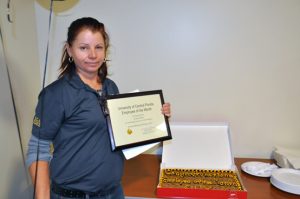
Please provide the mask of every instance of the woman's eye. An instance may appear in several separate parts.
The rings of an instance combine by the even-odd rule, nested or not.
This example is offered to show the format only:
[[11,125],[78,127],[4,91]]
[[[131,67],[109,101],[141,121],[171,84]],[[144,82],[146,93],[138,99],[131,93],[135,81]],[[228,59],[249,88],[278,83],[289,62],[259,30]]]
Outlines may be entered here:
[[98,46],[95,48],[99,49],[103,49],[103,46]]
[[78,48],[81,50],[86,50],[87,48],[83,46]]

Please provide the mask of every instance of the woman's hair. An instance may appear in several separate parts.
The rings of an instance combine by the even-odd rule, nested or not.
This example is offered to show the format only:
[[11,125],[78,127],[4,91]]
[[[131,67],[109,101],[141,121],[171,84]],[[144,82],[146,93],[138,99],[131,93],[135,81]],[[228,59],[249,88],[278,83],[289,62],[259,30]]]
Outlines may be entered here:
[[[66,48],[67,44],[71,47],[74,41],[81,31],[85,30],[89,30],[93,32],[93,33],[98,32],[103,36],[105,45],[105,51],[106,53],[109,46],[109,37],[105,30],[105,28],[104,24],[93,18],[89,17],[84,17],[76,20],[72,22],[68,29],[67,40],[65,45],[64,46],[61,60],[61,64],[59,68],[59,79],[67,74],[70,74],[71,70],[75,70],[75,65],[73,61],[71,62],[68,60],[71,58],[68,53]],[[107,66],[106,62],[103,62],[103,63],[99,69],[98,73],[100,78],[100,80],[102,83],[105,79],[107,75]]]

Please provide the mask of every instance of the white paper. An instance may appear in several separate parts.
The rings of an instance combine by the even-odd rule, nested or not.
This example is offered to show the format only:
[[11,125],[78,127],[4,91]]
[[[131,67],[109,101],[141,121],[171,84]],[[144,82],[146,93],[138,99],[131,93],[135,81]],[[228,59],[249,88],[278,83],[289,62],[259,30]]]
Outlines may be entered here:
[[159,144],[159,142],[155,143],[153,143],[144,145],[131,148],[125,149],[122,150],[122,151],[124,155],[127,160],[132,158],[142,153]]

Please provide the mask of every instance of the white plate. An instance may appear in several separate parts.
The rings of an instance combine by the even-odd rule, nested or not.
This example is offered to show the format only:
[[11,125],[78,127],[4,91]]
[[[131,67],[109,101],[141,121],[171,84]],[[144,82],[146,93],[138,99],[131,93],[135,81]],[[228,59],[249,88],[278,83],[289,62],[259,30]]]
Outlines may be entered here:
[[251,175],[257,176],[260,177],[270,177],[272,173],[273,170],[279,168],[274,164],[266,163],[264,162],[252,161],[250,162],[246,162],[241,165],[241,169],[245,172]]
[[278,169],[272,173],[270,180],[271,184],[272,184],[279,189],[280,189],[287,192],[300,195],[300,170],[291,169],[285,168],[280,168],[282,169]]

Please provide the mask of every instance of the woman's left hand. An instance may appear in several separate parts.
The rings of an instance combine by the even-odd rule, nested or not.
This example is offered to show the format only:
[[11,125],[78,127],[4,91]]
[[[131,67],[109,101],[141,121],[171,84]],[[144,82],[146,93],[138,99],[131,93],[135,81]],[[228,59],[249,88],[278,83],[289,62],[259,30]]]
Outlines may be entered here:
[[161,110],[164,115],[168,117],[171,117],[171,107],[170,103],[167,103],[163,104],[163,105]]

